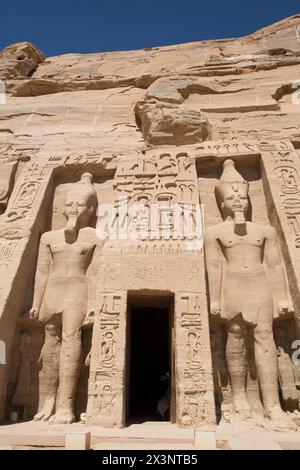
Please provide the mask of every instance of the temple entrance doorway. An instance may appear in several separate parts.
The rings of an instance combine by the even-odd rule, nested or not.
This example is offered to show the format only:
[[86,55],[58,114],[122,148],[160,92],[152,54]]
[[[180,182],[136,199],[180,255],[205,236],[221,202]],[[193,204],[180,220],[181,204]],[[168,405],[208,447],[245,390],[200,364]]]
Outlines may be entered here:
[[148,421],[175,421],[175,404],[174,361],[173,298],[167,296],[140,298],[131,296],[128,303],[127,346],[127,424],[140,423]]

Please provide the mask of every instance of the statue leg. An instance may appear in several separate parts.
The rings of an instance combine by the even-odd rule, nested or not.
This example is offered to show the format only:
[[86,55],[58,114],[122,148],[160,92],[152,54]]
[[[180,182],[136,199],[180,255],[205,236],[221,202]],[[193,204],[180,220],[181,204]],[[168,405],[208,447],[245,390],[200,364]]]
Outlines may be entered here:
[[[60,329],[57,322],[49,321],[45,327],[45,341],[41,352],[39,361],[41,368],[39,375],[39,412],[34,416],[33,420],[47,420],[54,414],[55,408],[55,404],[58,386],[59,372],[59,361],[60,341],[55,338],[59,338]],[[49,327],[56,334],[50,338],[48,333]],[[53,347],[53,341],[55,341],[55,345]]]
[[226,357],[232,392],[233,405],[235,411],[247,417],[251,415],[251,410],[246,397],[246,375],[247,371],[246,364],[246,357],[245,338],[246,330],[245,325],[241,316],[238,316],[228,322],[228,336],[226,348]]
[[278,368],[276,348],[273,335],[272,324],[272,317],[270,312],[271,320],[267,323],[259,324],[255,327],[254,332],[255,361],[262,395],[265,412],[266,416],[274,423],[275,429],[281,430],[284,429],[296,429],[296,425],[290,419],[282,410],[280,404],[278,388]]
[[81,328],[83,320],[80,312],[67,311],[63,313],[62,344],[60,356],[59,385],[56,406],[56,412],[53,421],[54,423],[63,424],[71,423],[75,421],[74,408],[74,404],[76,393],[81,364],[82,353],[81,340]]

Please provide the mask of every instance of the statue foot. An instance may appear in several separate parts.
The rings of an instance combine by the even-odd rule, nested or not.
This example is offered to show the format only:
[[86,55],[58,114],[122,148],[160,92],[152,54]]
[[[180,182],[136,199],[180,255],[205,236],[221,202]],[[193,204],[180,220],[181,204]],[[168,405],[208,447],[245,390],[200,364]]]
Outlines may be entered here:
[[55,397],[48,397],[45,402],[43,407],[41,411],[36,414],[33,419],[33,420],[38,421],[47,421],[53,415],[55,406]]
[[266,417],[270,419],[270,426],[272,430],[281,431],[295,431],[297,430],[297,426],[293,421],[280,407],[280,406],[277,405],[266,411]]
[[34,422],[35,421],[45,421],[49,420],[49,418],[53,415],[53,411],[45,410],[43,410],[39,412],[33,417]]
[[61,409],[56,412],[54,416],[52,416],[50,422],[54,424],[70,424],[74,422],[75,421],[75,417],[73,413],[70,409]]
[[251,408],[246,398],[242,397],[241,398],[235,399],[234,400],[234,405],[233,407],[234,413],[239,415],[244,419],[248,419],[253,417],[252,409]]

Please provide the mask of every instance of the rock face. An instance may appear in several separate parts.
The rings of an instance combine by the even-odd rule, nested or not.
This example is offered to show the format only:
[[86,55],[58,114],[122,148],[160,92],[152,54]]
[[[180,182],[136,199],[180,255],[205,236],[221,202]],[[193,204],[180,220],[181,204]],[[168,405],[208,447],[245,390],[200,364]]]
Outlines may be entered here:
[[200,112],[180,108],[175,105],[162,104],[162,103],[151,101],[136,106],[137,121],[140,125],[145,142],[150,145],[193,144],[207,139],[209,135],[210,127],[209,123],[206,117]]
[[0,76],[2,80],[12,79],[16,78],[27,77],[31,75],[36,69],[38,65],[44,61],[44,56],[34,45],[30,43],[25,42],[23,43],[17,43],[6,48],[0,53],[0,58],[1,62],[0,69]]
[[118,53],[72,54],[47,58],[30,42],[11,45],[0,53],[0,79],[7,92],[0,109],[0,417],[7,420],[16,411],[19,419],[32,418],[60,423],[79,421],[107,426],[122,426],[136,420],[169,419],[180,426],[199,427],[218,423],[263,426],[272,430],[297,429],[300,386],[293,342],[300,339],[300,128],[300,14],[242,38],[202,42]]

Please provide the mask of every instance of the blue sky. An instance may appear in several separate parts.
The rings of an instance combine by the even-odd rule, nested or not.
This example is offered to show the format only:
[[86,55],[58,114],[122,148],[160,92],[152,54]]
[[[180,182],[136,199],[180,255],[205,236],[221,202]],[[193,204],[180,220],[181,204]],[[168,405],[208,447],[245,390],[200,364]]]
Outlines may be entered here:
[[55,0],[4,0],[1,5],[0,49],[19,41],[32,41],[48,56],[71,52],[87,53],[91,52],[135,49],[209,39],[234,37],[246,35],[260,28],[300,12],[300,0],[294,0],[205,0]]

